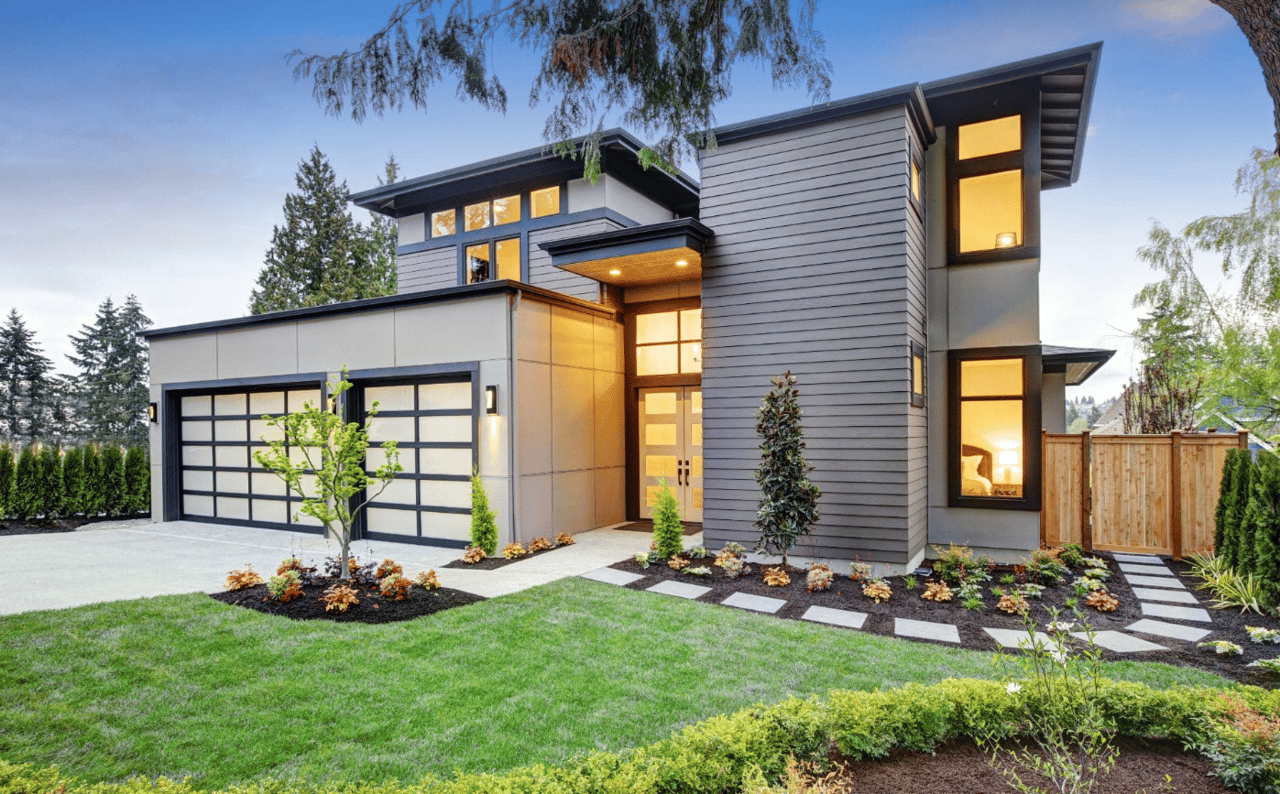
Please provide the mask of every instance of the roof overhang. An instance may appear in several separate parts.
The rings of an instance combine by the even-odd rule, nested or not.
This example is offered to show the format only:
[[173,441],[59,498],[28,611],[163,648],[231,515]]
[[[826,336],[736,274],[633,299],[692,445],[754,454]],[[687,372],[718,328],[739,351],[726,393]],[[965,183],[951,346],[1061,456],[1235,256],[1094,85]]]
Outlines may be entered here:
[[884,90],[719,127],[712,131],[716,144],[725,144],[761,135],[784,131],[854,116],[891,107],[904,106],[909,117],[926,143],[933,143],[936,139],[933,119],[920,85],[914,83]]
[[1031,81],[1037,85],[1040,93],[1042,190],[1068,186],[1078,180],[1103,42],[1096,43],[924,84],[923,91],[938,125],[945,125],[953,107],[966,105],[966,94],[1016,81]]
[[1042,345],[1043,372],[1048,373],[1064,373],[1066,386],[1079,386],[1114,356],[1115,350],[1087,348],[1076,348]]
[[[538,147],[476,163],[351,194],[349,200],[363,209],[396,218],[485,196],[495,197],[583,178],[583,164],[579,157],[564,157],[553,152],[550,147]],[[602,172],[611,175],[652,200],[682,215],[696,216],[698,208],[698,186],[696,181],[679,170],[669,172],[657,167],[646,168],[639,163],[639,152],[646,146],[627,132],[617,129],[605,132],[600,142]],[[574,140],[576,151],[585,138]]]
[[702,255],[706,244],[715,234],[710,228],[691,218],[682,219],[546,242],[539,246],[551,256],[553,266],[615,286],[633,286],[689,280],[701,277]]

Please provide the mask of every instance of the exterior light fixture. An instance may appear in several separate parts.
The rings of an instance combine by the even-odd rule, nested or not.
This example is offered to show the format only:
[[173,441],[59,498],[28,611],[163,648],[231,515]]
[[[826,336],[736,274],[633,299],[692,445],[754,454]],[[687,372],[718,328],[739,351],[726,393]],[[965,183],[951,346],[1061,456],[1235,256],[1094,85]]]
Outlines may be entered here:
[[1005,231],[997,234],[995,240],[995,248],[1006,248],[1018,246],[1017,233],[1012,231]]
[[618,269],[613,269],[609,271],[610,275],[614,276],[618,276],[621,275],[621,271]]
[[485,387],[485,401],[487,414],[495,416],[498,412],[498,389],[497,385],[490,385]]
[[678,267],[686,267],[689,263],[685,260],[681,259],[676,261],[675,264]]
[[158,404],[155,402],[150,402],[148,408],[148,418],[151,423],[158,423]]

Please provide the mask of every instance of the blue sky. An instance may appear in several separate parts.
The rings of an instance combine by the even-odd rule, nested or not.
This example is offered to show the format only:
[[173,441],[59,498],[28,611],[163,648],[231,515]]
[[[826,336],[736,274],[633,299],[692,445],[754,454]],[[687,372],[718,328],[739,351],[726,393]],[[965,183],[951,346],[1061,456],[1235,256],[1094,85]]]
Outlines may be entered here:
[[[506,116],[461,104],[452,85],[440,85],[426,114],[414,110],[356,122],[326,116],[311,98],[309,83],[295,82],[284,55],[295,48],[324,54],[356,46],[387,19],[393,2],[31,3],[21,0],[0,5],[0,263],[0,311],[18,307],[59,370],[69,372],[67,335],[91,320],[101,299],[136,294],[159,327],[242,315],[299,162],[317,144],[352,191],[371,187],[392,152],[410,177],[538,145],[544,114],[524,101],[535,56],[499,41],[492,54],[511,97]],[[1076,393],[1106,397],[1118,392],[1133,364],[1125,334],[1136,322],[1131,296],[1153,276],[1134,257],[1154,217],[1175,228],[1202,214],[1235,211],[1245,204],[1233,191],[1234,174],[1253,147],[1270,145],[1272,111],[1256,58],[1229,15],[1204,0],[973,0],[963,2],[819,2],[818,20],[834,70],[833,99],[956,74],[1099,40],[1105,43],[1080,182],[1043,195],[1042,337],[1046,343],[1117,348],[1115,360]],[[775,91],[762,70],[742,66],[734,77],[734,97],[717,111],[722,124],[808,105],[800,90]]]

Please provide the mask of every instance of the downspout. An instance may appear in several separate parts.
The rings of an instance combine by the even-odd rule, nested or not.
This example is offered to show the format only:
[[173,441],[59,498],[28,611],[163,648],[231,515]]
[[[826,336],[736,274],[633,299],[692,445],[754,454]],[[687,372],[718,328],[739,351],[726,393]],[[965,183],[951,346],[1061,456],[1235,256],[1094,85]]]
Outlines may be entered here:
[[519,512],[517,508],[519,495],[519,474],[516,468],[518,435],[516,401],[517,388],[516,375],[516,361],[518,356],[515,319],[523,293],[517,290],[507,315],[508,353],[507,359],[508,371],[508,387],[507,392],[509,424],[508,452],[509,490],[509,503],[512,536],[508,538],[508,542],[514,542],[520,537],[519,528]]

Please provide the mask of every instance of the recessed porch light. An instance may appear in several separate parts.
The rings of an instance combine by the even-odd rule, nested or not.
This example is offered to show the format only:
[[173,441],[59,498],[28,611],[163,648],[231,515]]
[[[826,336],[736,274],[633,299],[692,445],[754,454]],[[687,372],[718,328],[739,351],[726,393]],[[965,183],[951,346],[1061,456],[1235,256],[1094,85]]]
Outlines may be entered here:
[[609,271],[610,275],[614,276],[618,276],[621,275],[621,271],[618,269],[613,269]]
[[678,267],[686,267],[689,263],[685,260],[681,259],[676,261],[675,264]]

